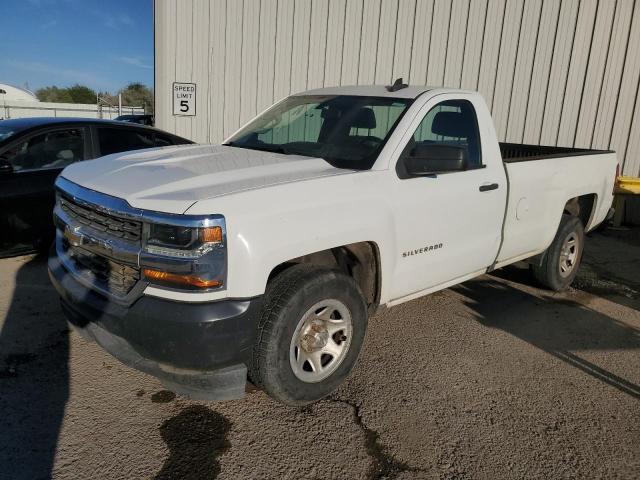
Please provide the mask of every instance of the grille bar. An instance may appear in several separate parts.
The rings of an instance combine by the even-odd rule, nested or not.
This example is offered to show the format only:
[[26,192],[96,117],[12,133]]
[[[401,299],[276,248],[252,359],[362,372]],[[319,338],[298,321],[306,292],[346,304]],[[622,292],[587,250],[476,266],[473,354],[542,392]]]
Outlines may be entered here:
[[[56,208],[56,218],[61,222],[56,224],[61,233],[58,237],[58,249],[65,254],[73,271],[106,295],[122,298],[126,297],[141,279],[141,273],[136,261],[142,242],[142,222],[121,216],[114,212],[105,212],[99,207],[70,198],[61,190]],[[68,239],[66,235],[68,229],[72,233]]]
[[142,223],[135,221],[103,213],[80,205],[62,196],[60,198],[60,206],[62,210],[79,223],[101,232],[105,232],[114,237],[134,242],[141,242],[142,232]]
[[88,251],[79,247],[71,247],[65,240],[63,247],[75,265],[75,269],[82,274],[86,272],[91,274],[96,285],[100,289],[118,297],[123,297],[127,295],[140,279],[140,270],[130,266],[124,265],[104,257]]

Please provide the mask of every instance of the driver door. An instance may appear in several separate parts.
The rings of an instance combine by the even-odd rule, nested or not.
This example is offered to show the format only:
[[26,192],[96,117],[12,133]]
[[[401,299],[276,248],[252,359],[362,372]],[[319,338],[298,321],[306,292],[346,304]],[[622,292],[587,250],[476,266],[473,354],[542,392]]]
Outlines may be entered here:
[[[493,151],[483,147],[473,98],[454,97],[446,99],[439,95],[426,104],[414,121],[404,148],[397,161],[396,168],[399,177],[395,184],[393,203],[396,221],[397,260],[392,289],[392,301],[408,297],[417,297],[431,289],[437,289],[483,272],[493,263],[499,248],[506,195],[504,173],[496,170],[503,167],[500,159],[483,157],[483,151]],[[429,153],[432,159],[447,150],[463,150],[466,160],[466,167],[456,166],[456,171],[441,170],[435,173],[414,170],[414,175],[408,174],[404,166],[414,152]]]

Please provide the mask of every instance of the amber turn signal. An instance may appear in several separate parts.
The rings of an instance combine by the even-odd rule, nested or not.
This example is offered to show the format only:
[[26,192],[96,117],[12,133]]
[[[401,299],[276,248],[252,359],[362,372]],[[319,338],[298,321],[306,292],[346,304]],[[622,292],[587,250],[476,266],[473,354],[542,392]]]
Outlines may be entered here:
[[203,243],[221,243],[223,238],[222,237],[222,228],[219,226],[215,226],[211,227],[205,227],[200,229],[200,238]]
[[144,269],[143,271],[145,276],[151,280],[153,280],[185,286],[185,285],[200,288],[213,288],[222,286],[222,282],[218,280],[206,280],[196,276],[188,275],[183,275],[149,269]]

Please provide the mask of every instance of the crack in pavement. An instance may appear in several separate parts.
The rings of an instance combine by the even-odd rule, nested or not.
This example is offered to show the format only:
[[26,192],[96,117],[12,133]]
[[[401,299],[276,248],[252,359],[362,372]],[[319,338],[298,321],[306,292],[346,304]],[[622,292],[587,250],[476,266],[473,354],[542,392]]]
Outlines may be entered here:
[[385,447],[380,441],[379,432],[370,428],[365,424],[362,417],[361,406],[347,399],[334,396],[330,396],[326,400],[336,403],[341,403],[350,407],[352,411],[354,423],[361,429],[364,434],[364,444],[367,454],[372,458],[372,463],[368,471],[366,479],[373,480],[389,479],[397,477],[400,473],[407,472],[423,472],[424,470],[411,466],[397,459],[391,454],[385,451]]

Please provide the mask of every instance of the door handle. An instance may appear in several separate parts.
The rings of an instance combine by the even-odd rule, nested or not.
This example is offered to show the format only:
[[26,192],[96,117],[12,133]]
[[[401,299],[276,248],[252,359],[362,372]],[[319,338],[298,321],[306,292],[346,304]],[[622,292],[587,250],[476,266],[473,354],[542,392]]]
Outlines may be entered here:
[[479,190],[481,192],[483,192],[498,189],[500,184],[496,183],[487,184],[489,183],[480,185]]

